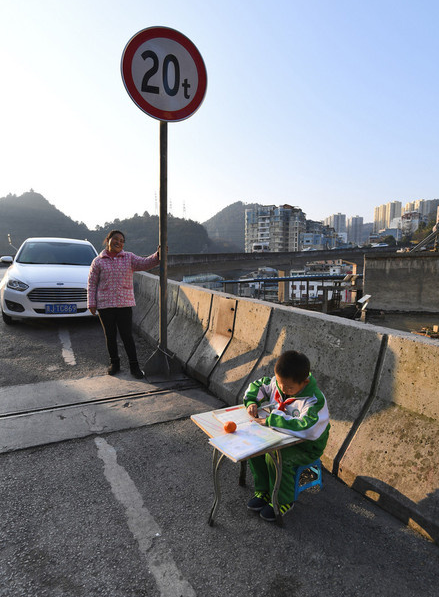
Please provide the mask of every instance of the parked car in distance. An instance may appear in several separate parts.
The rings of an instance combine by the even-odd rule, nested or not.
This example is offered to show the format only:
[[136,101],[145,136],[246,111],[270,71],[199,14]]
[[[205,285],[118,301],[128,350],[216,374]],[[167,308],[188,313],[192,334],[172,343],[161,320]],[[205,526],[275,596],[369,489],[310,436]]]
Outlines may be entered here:
[[2,262],[10,265],[0,283],[0,302],[3,320],[7,324],[11,324],[13,319],[36,318],[55,318],[92,316],[87,307],[87,280],[91,262],[98,255],[96,250],[89,241],[64,238],[35,237],[27,239],[20,247],[15,257],[5,256],[0,258]]

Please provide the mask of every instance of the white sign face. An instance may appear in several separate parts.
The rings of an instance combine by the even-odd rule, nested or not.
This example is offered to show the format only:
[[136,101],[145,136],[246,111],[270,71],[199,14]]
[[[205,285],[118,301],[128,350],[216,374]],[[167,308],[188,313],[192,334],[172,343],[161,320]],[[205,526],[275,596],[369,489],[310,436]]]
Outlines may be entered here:
[[122,59],[122,75],[126,89],[137,106],[148,114],[160,120],[171,121],[182,120],[192,115],[204,99],[207,83],[207,76],[203,60],[192,42],[175,30],[157,27],[144,30],[135,35],[126,46]]

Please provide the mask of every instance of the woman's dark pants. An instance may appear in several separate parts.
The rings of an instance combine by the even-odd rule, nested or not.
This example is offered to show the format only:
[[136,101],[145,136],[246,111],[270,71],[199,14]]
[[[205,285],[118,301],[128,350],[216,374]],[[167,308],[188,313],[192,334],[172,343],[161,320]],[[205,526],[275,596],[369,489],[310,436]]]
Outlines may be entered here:
[[118,330],[129,360],[130,365],[136,365],[138,362],[136,349],[132,333],[132,307],[126,307],[124,308],[113,308],[99,309],[99,314],[100,320],[105,333],[107,348],[110,358],[111,364],[119,364],[119,358],[117,340],[117,332]]

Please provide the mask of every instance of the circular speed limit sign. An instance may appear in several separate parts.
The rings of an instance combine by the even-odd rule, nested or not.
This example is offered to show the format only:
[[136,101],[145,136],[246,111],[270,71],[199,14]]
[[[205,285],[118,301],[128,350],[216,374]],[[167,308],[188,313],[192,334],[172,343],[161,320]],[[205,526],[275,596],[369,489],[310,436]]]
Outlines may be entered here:
[[147,114],[161,121],[181,121],[192,115],[203,102],[207,85],[207,74],[201,54],[190,40],[178,31],[164,27],[152,27],[143,30],[134,35],[125,47],[122,57],[121,66],[122,78],[127,91],[134,103]]

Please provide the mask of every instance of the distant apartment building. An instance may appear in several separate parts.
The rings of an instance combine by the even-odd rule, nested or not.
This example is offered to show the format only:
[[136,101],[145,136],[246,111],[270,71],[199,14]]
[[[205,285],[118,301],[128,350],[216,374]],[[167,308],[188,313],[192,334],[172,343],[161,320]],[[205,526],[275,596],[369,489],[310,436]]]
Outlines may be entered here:
[[381,205],[374,208],[374,222],[373,231],[376,235],[380,230],[387,228],[386,223],[387,208],[385,203]]
[[332,228],[336,231],[340,243],[347,243],[347,238],[346,215],[344,214],[338,213],[327,217],[324,221],[324,224]]
[[[435,213],[439,206],[439,199],[431,200],[416,200],[407,202],[403,207],[401,201],[394,201],[378,206],[374,208],[374,223],[373,232],[377,234],[388,229],[401,229],[404,235],[408,233],[407,231],[416,225],[417,220],[426,222],[430,219],[435,217]],[[419,214],[419,218],[407,214],[415,214]]]
[[385,228],[390,228],[393,220],[401,217],[402,211],[402,205],[400,201],[393,201],[386,204]]
[[[328,299],[333,298],[334,280],[323,280],[318,278],[319,273],[327,274],[331,275],[352,273],[352,264],[348,264],[344,263],[340,260],[331,261],[311,262],[306,264],[306,267],[302,270],[292,270],[290,276],[298,276],[305,277],[309,276],[309,280],[294,280],[290,281],[289,295],[293,301],[302,301],[306,294],[310,300],[322,299],[324,292],[323,286],[328,288]],[[342,284],[338,290],[342,302],[351,302],[351,286]],[[315,279],[311,278],[315,275]]]
[[321,221],[306,220],[306,230],[301,235],[301,240],[302,250],[308,249],[322,250],[334,248],[337,244],[338,236],[334,229],[329,226],[325,226]]
[[362,242],[363,226],[363,217],[357,216],[352,217],[348,218],[347,223],[347,241],[359,246]]
[[342,234],[347,232],[346,225],[346,214],[337,213],[327,217],[324,221],[324,225],[334,228],[334,229],[338,234]]
[[245,209],[245,252],[252,252],[255,245],[261,245],[268,246],[269,251],[274,252],[292,252],[301,250],[301,242],[300,237],[301,233],[305,231],[306,215],[300,208],[287,205],[279,206],[272,205]]
[[401,228],[403,236],[409,236],[418,229],[420,224],[422,220],[422,217],[420,213],[416,211],[406,212],[401,216],[402,223]]
[[417,212],[423,217],[424,221],[428,221],[428,219],[433,218],[436,212],[439,205],[439,199],[434,199],[432,200],[417,200],[407,203],[404,208],[404,213],[410,213]]

